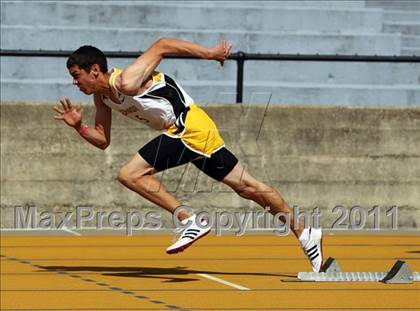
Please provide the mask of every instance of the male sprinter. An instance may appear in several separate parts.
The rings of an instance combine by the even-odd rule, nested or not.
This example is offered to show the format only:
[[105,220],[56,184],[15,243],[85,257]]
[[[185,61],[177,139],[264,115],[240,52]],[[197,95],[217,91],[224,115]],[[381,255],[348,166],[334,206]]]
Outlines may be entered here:
[[[191,162],[199,169],[209,176],[229,186],[242,197],[254,201],[263,207],[268,207],[273,215],[279,212],[289,213],[291,228],[301,244],[311,263],[313,271],[320,272],[322,265],[322,229],[304,228],[301,222],[296,229],[293,225],[293,212],[277,191],[252,177],[225,146],[224,142],[212,120],[174,80],[165,74],[154,70],[166,54],[188,55],[223,63],[230,55],[231,47],[225,40],[212,48],[207,48],[190,42],[169,38],[163,38],[158,40],[132,64],[122,71],[115,68],[108,70],[106,57],[100,50],[91,46],[83,46],[76,50],[67,60],[67,67],[75,85],[84,93],[93,96],[96,109],[95,127],[90,127],[82,121],[82,111],[80,105],[74,107],[68,98],[60,100],[62,107],[53,107],[58,114],[55,118],[61,120],[74,129],[91,144],[103,150],[110,144],[111,116],[111,108],[130,118],[143,123],[163,133],[142,147],[118,172],[118,179],[123,185],[159,206],[173,213],[182,204],[166,190],[154,176],[156,172]],[[182,208],[177,218],[187,226],[182,232],[178,240],[166,250],[168,254],[180,252],[208,233],[211,229],[198,222],[195,215]]]

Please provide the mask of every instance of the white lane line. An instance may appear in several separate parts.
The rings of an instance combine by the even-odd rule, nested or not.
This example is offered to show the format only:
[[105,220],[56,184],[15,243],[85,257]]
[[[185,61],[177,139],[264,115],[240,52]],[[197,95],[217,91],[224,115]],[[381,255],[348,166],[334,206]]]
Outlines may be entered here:
[[83,235],[77,232],[67,228],[68,227],[63,227],[62,230],[77,236],[80,236]]
[[64,231],[78,236],[82,236],[82,234],[72,230],[65,227],[61,228],[63,229],[59,229],[39,228],[18,228],[14,229],[10,228],[4,228],[0,229],[0,232],[41,232],[46,231],[44,232],[58,231],[56,232]]
[[243,286],[232,283],[216,277],[206,274],[197,274],[197,275],[208,279],[214,281],[230,286],[235,288],[239,290],[252,290],[249,288],[243,287]]

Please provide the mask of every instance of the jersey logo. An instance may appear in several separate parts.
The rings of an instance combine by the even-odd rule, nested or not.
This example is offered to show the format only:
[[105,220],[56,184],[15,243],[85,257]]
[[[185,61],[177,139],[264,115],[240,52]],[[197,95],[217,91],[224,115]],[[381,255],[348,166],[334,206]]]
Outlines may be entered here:
[[128,116],[130,113],[134,117],[140,121],[147,123],[151,122],[149,120],[144,118],[138,113],[139,111],[139,109],[134,106],[132,106],[126,109],[122,110],[119,111],[125,116]]
[[139,111],[139,109],[134,106],[132,106],[126,109],[120,110],[121,113],[125,116],[129,115],[127,114],[135,113]]
[[136,118],[141,121],[147,123],[151,122],[150,121],[146,119],[139,116],[140,115],[135,115]]

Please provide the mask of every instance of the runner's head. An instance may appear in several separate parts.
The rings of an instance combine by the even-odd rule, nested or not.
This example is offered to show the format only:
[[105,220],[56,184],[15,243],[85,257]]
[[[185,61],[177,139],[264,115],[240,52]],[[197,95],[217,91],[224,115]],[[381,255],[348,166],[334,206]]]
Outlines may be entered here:
[[67,61],[67,67],[71,76],[73,77],[73,84],[77,86],[84,93],[89,95],[94,93],[96,90],[96,85],[100,77],[108,71],[107,61],[103,52],[95,47],[85,45],[73,52],[69,57]]

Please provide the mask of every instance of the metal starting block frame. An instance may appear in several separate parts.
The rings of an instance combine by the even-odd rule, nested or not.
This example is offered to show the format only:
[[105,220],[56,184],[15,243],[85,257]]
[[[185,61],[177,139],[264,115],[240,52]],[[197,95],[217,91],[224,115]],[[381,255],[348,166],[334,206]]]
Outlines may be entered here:
[[334,258],[329,257],[324,264],[322,272],[318,273],[314,272],[298,272],[298,279],[302,281],[331,282],[382,282],[388,284],[408,284],[420,281],[420,272],[412,272],[408,265],[404,261],[398,260],[388,272],[342,272],[338,263]]

